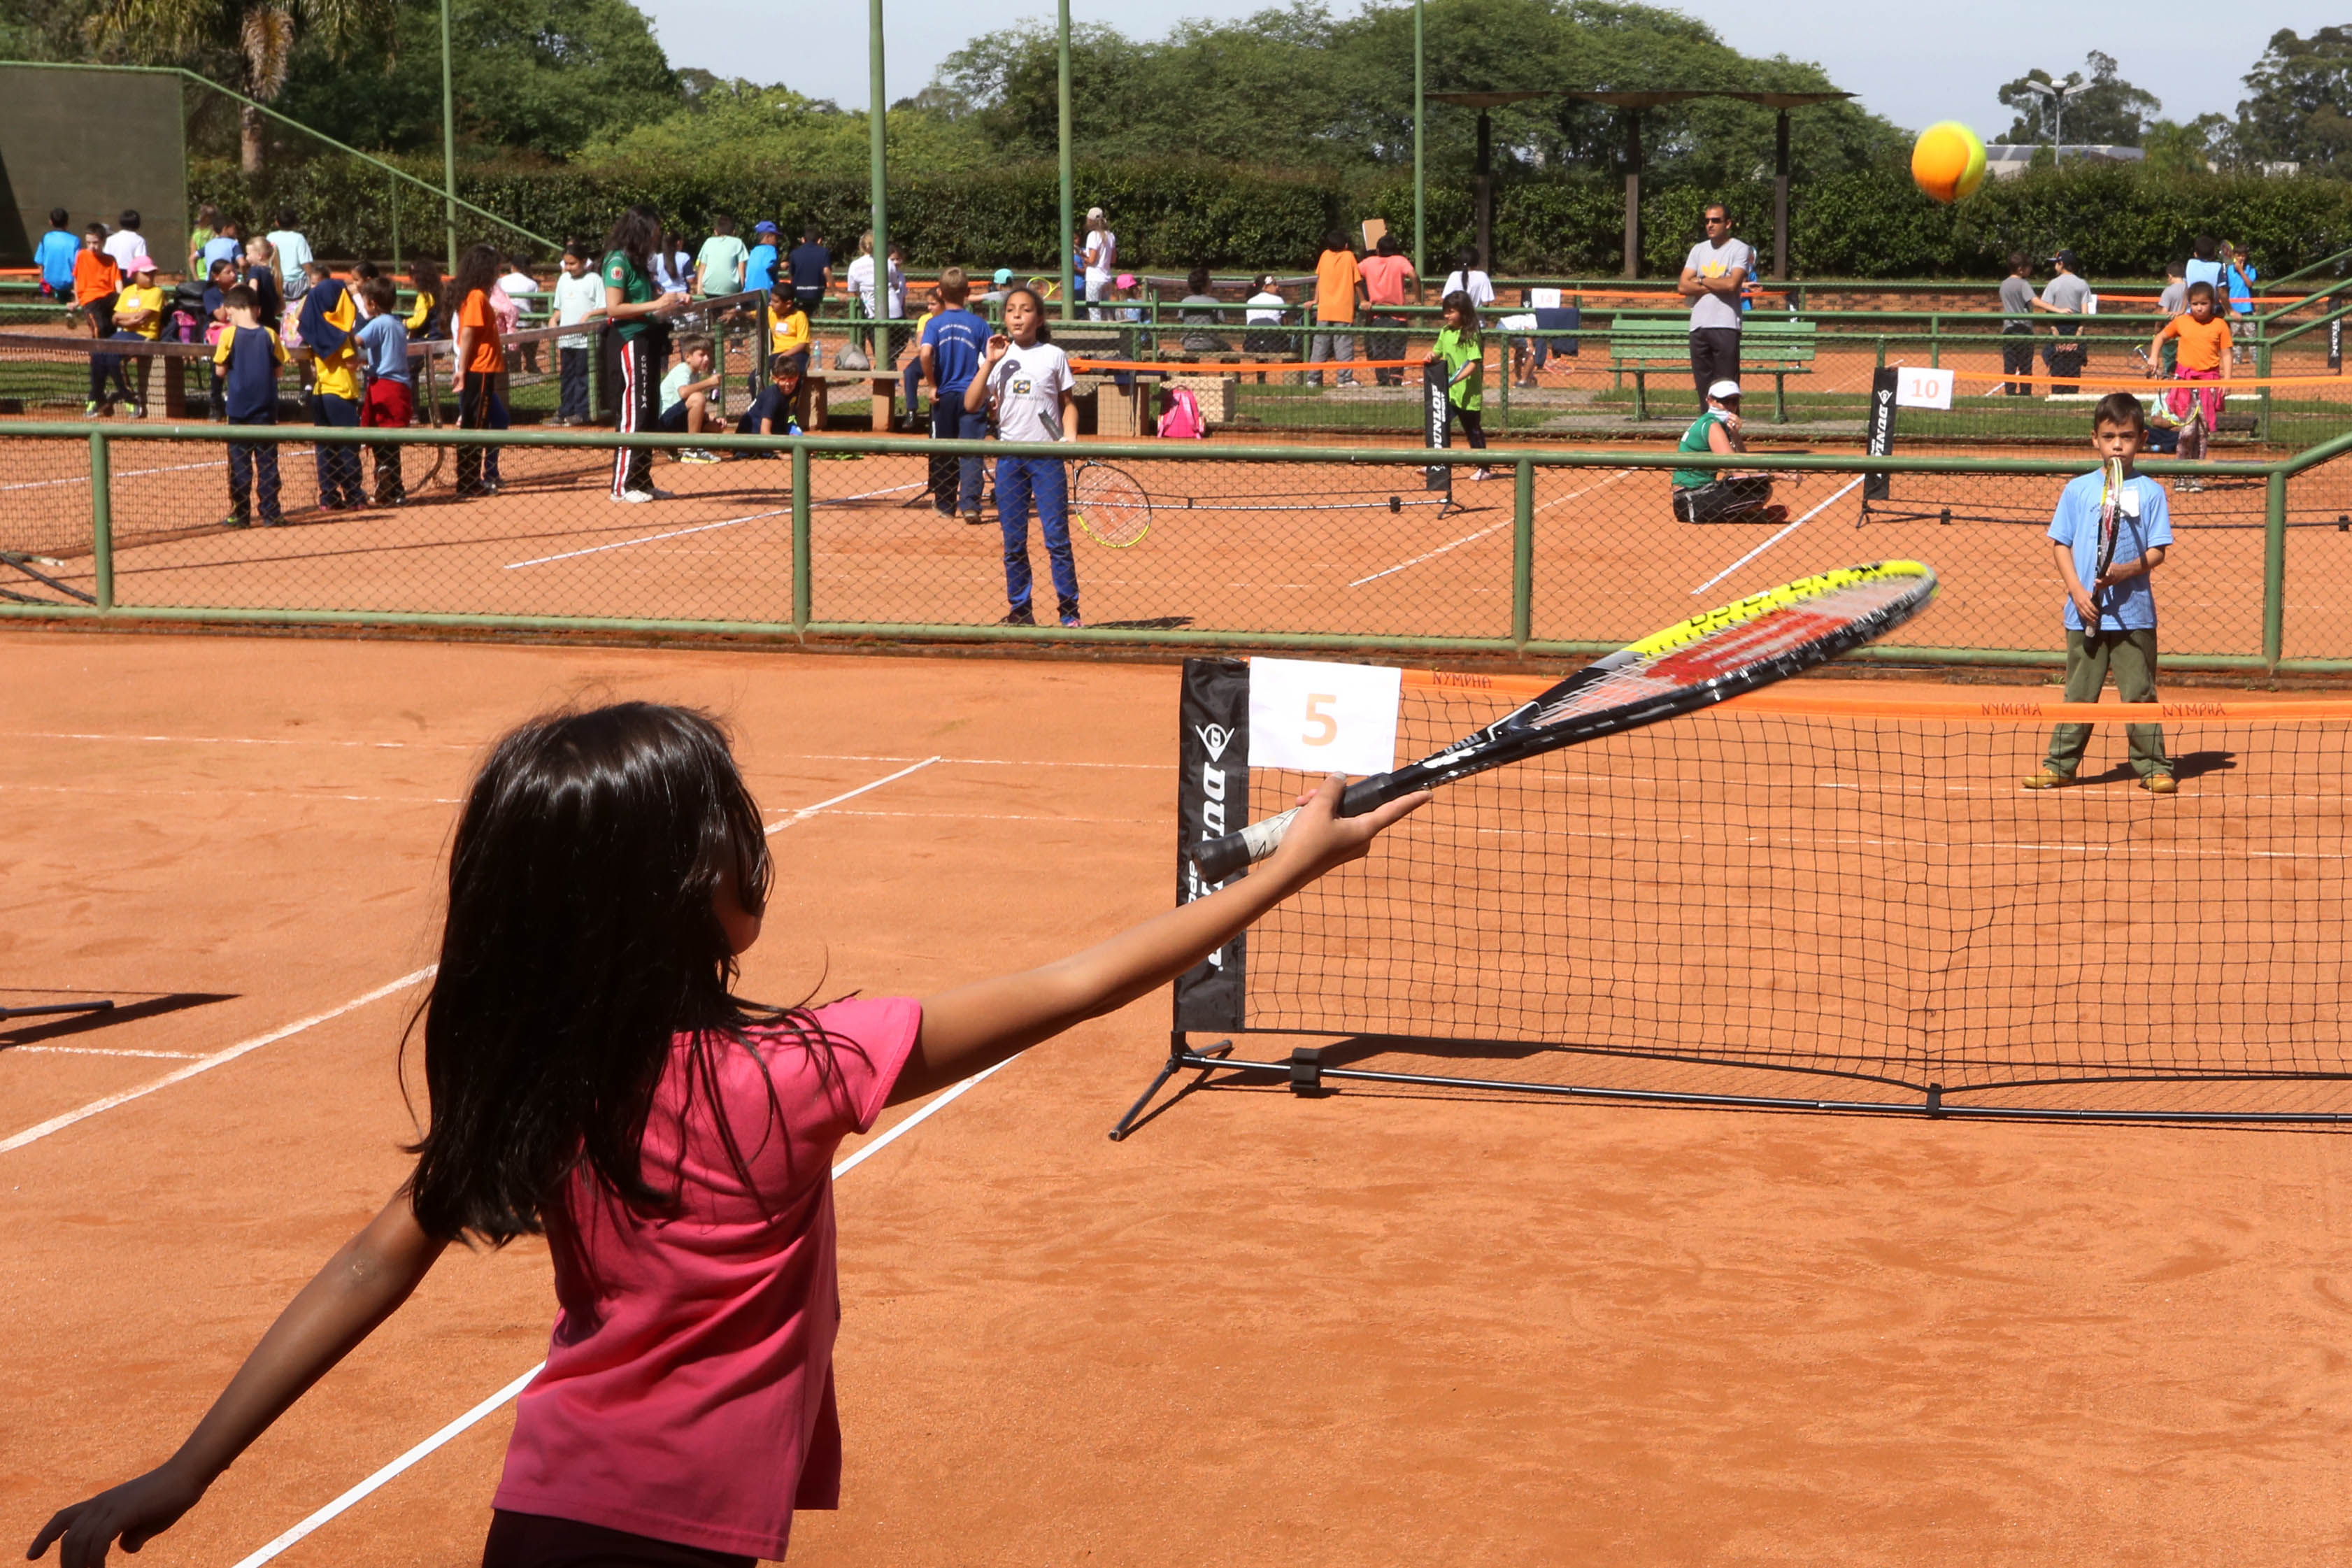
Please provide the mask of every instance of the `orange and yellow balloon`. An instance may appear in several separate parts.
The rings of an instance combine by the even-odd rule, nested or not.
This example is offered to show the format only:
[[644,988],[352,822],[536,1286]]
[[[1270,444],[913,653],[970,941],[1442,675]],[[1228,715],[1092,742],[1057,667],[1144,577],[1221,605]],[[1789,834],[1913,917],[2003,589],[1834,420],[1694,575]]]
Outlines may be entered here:
[[1911,168],[1916,185],[1933,200],[1946,205],[1970,195],[1980,186],[1986,174],[1986,150],[1979,137],[1967,125],[1948,121],[1934,124],[1919,134],[1912,153]]

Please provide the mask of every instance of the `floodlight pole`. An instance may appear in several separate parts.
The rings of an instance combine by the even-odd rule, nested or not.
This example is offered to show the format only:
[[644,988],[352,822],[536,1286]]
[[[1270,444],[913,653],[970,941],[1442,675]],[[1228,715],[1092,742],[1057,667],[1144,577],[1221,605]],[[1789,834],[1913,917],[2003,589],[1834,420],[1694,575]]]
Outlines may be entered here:
[[1414,212],[1413,266],[1418,286],[1425,283],[1425,192],[1423,125],[1425,88],[1423,0],[1414,0],[1413,11],[1414,46],[1413,164]]
[[1622,275],[1627,279],[1638,279],[1641,258],[1641,192],[1643,160],[1641,132],[1641,109],[1629,106],[1625,110],[1627,133],[1625,199]]
[[454,102],[452,48],[451,0],[441,0],[439,10],[441,53],[441,76],[445,163],[445,235],[447,265],[453,275],[458,260],[456,225]]
[[869,73],[870,225],[873,235],[873,314],[885,324],[877,331],[871,361],[877,369],[889,369],[893,362],[891,335],[888,327],[888,242],[887,194],[887,89],[885,77],[884,0],[869,0]]
[[1785,281],[1789,276],[1789,223],[1790,118],[1787,108],[1777,112],[1774,195],[1775,249],[1775,279]]
[[1057,245],[1061,282],[1062,320],[1075,321],[1075,282],[1071,247],[1075,237],[1071,26],[1069,0],[1058,0],[1058,74],[1057,86],[1059,205],[1059,235]]

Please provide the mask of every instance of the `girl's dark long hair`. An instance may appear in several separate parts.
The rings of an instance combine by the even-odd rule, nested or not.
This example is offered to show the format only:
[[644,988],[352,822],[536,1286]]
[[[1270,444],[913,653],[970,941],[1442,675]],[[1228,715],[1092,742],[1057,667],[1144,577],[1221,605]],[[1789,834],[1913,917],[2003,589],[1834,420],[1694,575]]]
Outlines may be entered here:
[[503,262],[495,246],[485,242],[476,244],[461,255],[446,291],[446,300],[454,307],[460,308],[477,291],[487,293],[497,283]]
[[778,1026],[817,1052],[829,1079],[832,1042],[808,1013],[756,1007],[732,994],[735,963],[712,900],[729,879],[750,913],[764,909],[771,872],[762,823],[716,721],[695,710],[634,701],[527,722],[499,741],[471,785],[452,844],[447,912],[436,979],[420,1013],[430,1114],[407,1192],[420,1225],[437,1237],[477,1236],[495,1245],[543,1229],[542,1211],[583,1163],[605,1188],[641,1211],[674,1207],[680,1195],[675,1173],[660,1186],[641,1168],[640,1150],[653,1099],[680,1034],[689,1037],[686,1110],[707,1099],[730,1161],[749,1179],[730,1117],[717,1102],[717,1059],[750,1025]]
[[1036,313],[1037,326],[1034,342],[1038,343],[1051,343],[1052,338],[1043,297],[1035,289],[1024,285],[1007,290],[1003,303],[1008,306],[1013,297],[1025,295],[1029,298]]
[[650,206],[636,205],[627,208],[614,224],[606,240],[605,251],[619,251],[626,255],[641,274],[651,278],[653,255],[663,244],[663,225],[658,214]]

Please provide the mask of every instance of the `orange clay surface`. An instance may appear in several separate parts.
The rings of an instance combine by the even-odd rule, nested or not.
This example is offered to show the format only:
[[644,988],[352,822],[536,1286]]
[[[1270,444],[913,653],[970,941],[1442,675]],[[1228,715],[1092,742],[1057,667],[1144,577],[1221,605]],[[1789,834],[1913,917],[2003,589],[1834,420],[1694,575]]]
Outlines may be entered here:
[[[2274,1563],[2338,1561],[2352,1544],[2340,1460],[2352,1428],[2352,1252],[2337,1229],[2352,1193],[2352,1142],[2317,1134],[1956,1123],[1265,1091],[1195,1093],[1121,1145],[1102,1135],[1165,1052],[1165,993],[1033,1051],[843,1178],[845,1509],[802,1518],[798,1563]],[[745,983],[766,998],[922,991],[1059,953],[1168,905],[1176,670],[1160,666],[566,649],[0,631],[0,947],[11,1004],[92,992],[157,1005],[98,1028],[15,1026],[0,1054],[0,1140],[364,995],[428,960],[440,858],[468,767],[500,728],[552,702],[611,694],[695,701],[726,714],[775,833],[782,891]],[[400,1180],[409,1122],[394,1073],[406,993],[362,1005],[0,1154],[0,1535],[21,1543],[55,1508],[163,1458],[288,1296]],[[542,1247],[446,1258],[414,1301],[280,1423],[142,1563],[232,1564],[531,1367],[552,1310]],[[509,1423],[502,1409],[275,1560],[341,1568],[475,1562]],[[821,810],[807,809],[933,757],[921,770]]]

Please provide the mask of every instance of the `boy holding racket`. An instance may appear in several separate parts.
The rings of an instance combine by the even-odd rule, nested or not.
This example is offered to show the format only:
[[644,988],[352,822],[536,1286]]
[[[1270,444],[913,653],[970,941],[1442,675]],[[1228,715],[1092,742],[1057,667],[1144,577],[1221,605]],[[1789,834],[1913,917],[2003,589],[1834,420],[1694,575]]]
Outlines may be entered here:
[[[2064,700],[2070,703],[2095,703],[2111,669],[2120,696],[2126,704],[2156,702],[2157,618],[2149,575],[2164,560],[2171,541],[2167,494],[2154,480],[2133,472],[2134,460],[2146,441],[2145,412],[2137,398],[2114,392],[2099,400],[2094,414],[2094,443],[2102,468],[2072,480],[2062,492],[2048,535],[2066,599],[2064,616],[2067,647]],[[2059,787],[2074,782],[2093,726],[2084,722],[2055,725],[2042,769],[2021,781],[2029,790]],[[2160,795],[2177,789],[2158,724],[2127,725],[2130,761],[2141,788]]]

